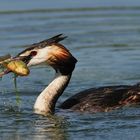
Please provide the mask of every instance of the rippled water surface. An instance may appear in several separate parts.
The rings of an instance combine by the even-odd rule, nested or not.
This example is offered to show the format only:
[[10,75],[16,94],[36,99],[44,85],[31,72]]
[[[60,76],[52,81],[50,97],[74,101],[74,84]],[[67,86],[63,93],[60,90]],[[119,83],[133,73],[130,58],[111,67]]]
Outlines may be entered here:
[[[102,2],[90,0],[84,0],[73,2],[65,2],[64,0],[60,0],[60,2],[52,0],[47,1],[43,0],[37,1],[32,0],[28,2],[24,1],[20,2],[16,0],[11,1],[7,0],[4,1],[0,0],[0,56],[9,53],[13,55],[13,56],[24,49],[26,45],[34,43],[60,33],[63,33],[69,37],[62,42],[72,53],[78,60],[71,82],[61,98],[59,99],[58,104],[79,91],[85,89],[92,87],[97,87],[107,85],[134,84],[139,81],[140,77],[140,2],[137,0],[132,1],[118,0],[116,3],[109,0]],[[0,140],[26,140],[31,139],[36,140],[55,139],[71,139],[78,140],[76,139],[90,140],[94,139],[99,140],[105,139],[110,140],[118,139],[137,140],[140,138],[140,106],[134,107],[126,108],[106,113],[88,114],[84,114],[56,109],[56,116],[46,117],[34,114],[32,110],[33,105],[37,96],[53,78],[55,72],[50,68],[44,65],[42,66],[33,67],[29,76],[27,77],[18,78],[18,89],[20,92],[21,101],[17,108],[15,90],[13,85],[12,75],[5,76],[0,82]]]

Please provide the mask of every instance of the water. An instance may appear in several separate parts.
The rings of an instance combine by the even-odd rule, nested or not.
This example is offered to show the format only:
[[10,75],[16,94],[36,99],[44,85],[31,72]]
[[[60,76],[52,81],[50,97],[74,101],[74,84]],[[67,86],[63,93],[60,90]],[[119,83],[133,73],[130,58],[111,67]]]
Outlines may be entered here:
[[[24,49],[26,45],[34,43],[50,37],[59,33],[63,33],[70,37],[63,42],[72,53],[78,60],[72,79],[68,87],[58,102],[58,104],[79,91],[92,87],[97,87],[107,85],[134,84],[139,81],[140,77],[140,54],[140,5],[140,1],[136,0],[119,0],[115,1],[107,0],[103,2],[96,0],[85,0],[69,1],[65,2],[64,0],[57,1],[51,0],[42,0],[38,1],[32,0],[28,1],[23,1],[13,0],[12,2],[8,0],[4,1],[0,0],[0,41],[1,47],[0,56],[8,53],[15,55]],[[69,111],[57,109],[56,111],[56,115],[51,117],[44,117],[33,113],[32,108],[36,98],[40,92],[52,79],[54,75],[54,71],[50,68],[45,66],[39,66],[31,68],[31,73],[28,77],[18,78],[18,89],[20,92],[21,103],[17,108],[15,92],[12,79],[12,75],[5,76],[0,83],[0,87],[1,91],[0,96],[0,140],[26,140],[31,139],[35,140],[56,139],[64,140],[69,139],[85,139],[90,140],[94,139],[99,140],[105,139],[110,140],[126,139],[129,140],[133,139],[138,140],[140,136],[140,125],[140,107],[134,107],[126,108],[106,113],[88,114],[82,114]]]

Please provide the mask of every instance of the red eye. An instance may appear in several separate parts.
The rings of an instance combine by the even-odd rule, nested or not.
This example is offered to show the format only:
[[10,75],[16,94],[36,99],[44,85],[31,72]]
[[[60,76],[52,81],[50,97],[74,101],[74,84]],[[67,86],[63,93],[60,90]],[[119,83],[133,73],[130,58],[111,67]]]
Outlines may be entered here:
[[37,54],[37,52],[35,51],[33,51],[29,54],[32,56],[36,56]]

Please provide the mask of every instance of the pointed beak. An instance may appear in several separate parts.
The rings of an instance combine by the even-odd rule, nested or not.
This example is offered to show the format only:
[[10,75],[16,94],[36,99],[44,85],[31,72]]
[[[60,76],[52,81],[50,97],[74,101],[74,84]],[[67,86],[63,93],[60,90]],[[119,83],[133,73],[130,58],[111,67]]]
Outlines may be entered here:
[[23,61],[27,66],[29,62],[32,58],[32,56],[30,55],[26,56],[18,56],[14,57],[14,60],[18,60]]

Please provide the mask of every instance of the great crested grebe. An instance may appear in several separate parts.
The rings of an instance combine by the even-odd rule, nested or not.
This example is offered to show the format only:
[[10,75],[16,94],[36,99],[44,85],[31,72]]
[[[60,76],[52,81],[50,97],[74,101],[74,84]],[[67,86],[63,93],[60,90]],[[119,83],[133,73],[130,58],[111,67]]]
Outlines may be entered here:
[[[55,106],[58,99],[61,95],[67,86],[69,82],[76,63],[77,62],[76,58],[72,56],[72,55],[63,45],[59,43],[59,42],[67,37],[62,37],[62,33],[58,35],[51,38],[38,43],[32,45],[17,55],[17,57],[23,60],[28,66],[37,65],[41,63],[45,62],[56,70],[56,75],[54,79],[40,94],[37,98],[35,103],[34,105],[34,109],[35,113],[45,115],[49,113],[53,114],[55,110]],[[136,83],[136,85],[129,86],[125,85],[119,86],[112,86],[96,88],[92,88],[78,93],[65,101],[60,105],[60,108],[65,109],[69,109],[79,111],[92,112],[92,113],[104,111],[109,111],[126,105],[139,104],[140,102],[140,85]]]

